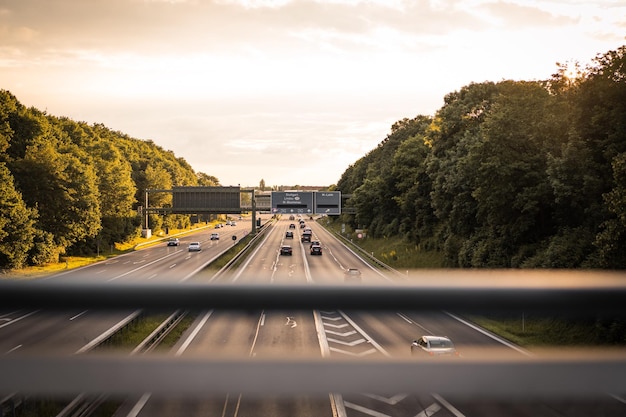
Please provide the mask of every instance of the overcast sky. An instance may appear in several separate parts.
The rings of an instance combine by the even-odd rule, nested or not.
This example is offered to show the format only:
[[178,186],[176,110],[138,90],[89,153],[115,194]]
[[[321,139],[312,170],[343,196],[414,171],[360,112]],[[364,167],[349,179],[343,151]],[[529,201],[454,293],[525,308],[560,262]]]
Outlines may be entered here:
[[622,0],[412,0],[0,0],[0,89],[10,90],[22,104],[79,121],[100,123],[139,139],[148,139],[188,161],[194,170],[218,177],[222,185],[257,186],[262,178],[267,185],[327,185],[336,183],[346,168],[384,140],[396,120],[434,114],[443,104],[444,96],[472,82],[546,79],[556,71],[556,64],[577,61],[587,65],[593,57],[626,44],[626,2]]

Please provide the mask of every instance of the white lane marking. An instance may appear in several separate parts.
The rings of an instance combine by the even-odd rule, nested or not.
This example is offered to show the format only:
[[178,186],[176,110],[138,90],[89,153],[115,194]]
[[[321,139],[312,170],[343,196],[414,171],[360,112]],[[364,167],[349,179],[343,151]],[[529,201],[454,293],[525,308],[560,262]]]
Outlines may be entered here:
[[239,279],[243,272],[247,270],[248,266],[252,261],[255,257],[257,253],[264,245],[264,244],[274,232],[277,229],[271,228],[270,230],[260,243],[255,249],[254,251],[247,259],[239,270],[239,272],[233,277],[232,282],[234,283]]
[[374,394],[362,394],[365,396],[390,405],[395,405],[404,400],[408,395],[406,394],[399,394],[395,395],[390,398],[389,398]]
[[13,319],[4,324],[0,325],[0,328],[2,328],[14,323],[15,323],[36,313],[40,311],[41,310],[36,310],[34,311],[33,311],[20,317]]
[[420,328],[426,332],[428,334],[433,334],[433,332],[432,332],[425,327],[411,319],[403,314],[398,312],[397,315],[410,324],[412,324]]
[[161,261],[171,256],[176,255],[176,254],[181,251],[176,251],[172,253],[165,256],[152,261],[137,268],[135,268],[115,277],[112,278],[107,281],[110,282],[118,279],[135,272],[139,270]]
[[463,319],[451,313],[444,311],[444,313],[458,321],[473,329],[510,348],[526,356],[534,356],[531,352],[526,350],[507,341]]
[[[197,335],[206,322],[213,312],[213,309],[205,314],[201,320],[181,346],[175,354],[176,357],[181,356],[191,343]],[[152,393],[144,393],[143,395],[133,407],[127,416],[128,417],[137,417],[150,398]]]
[[369,350],[363,352],[357,353],[355,353],[332,347],[329,347],[330,351],[347,355],[356,356],[365,356],[371,354],[376,353],[376,349],[373,348]]
[[467,417],[457,409],[451,404],[438,394],[430,394],[438,401],[451,413],[456,417]]
[[388,357],[392,357],[391,356],[381,345],[376,342],[362,329],[342,311],[339,311],[339,312],[349,324],[369,341],[377,350],[383,354]]
[[286,327],[288,325],[290,325],[292,329],[293,328],[297,327],[297,323],[295,319],[292,317],[287,317],[287,322],[285,323]]
[[212,311],[207,312],[196,327],[191,333],[178,350],[175,354],[176,357],[181,356],[188,347],[212,314],[214,310],[210,310]]
[[136,417],[141,411],[151,396],[151,393],[145,393],[135,405],[132,409],[127,416],[128,417]]
[[5,355],[7,355],[17,350],[23,346],[21,343],[20,345],[18,345],[6,352],[5,351]]
[[328,341],[340,344],[347,346],[355,346],[363,343],[367,343],[367,340],[366,340],[362,338],[351,342],[347,342],[340,340],[331,338],[327,338]]
[[438,403],[433,403],[428,407],[424,410],[415,416],[416,417],[429,417],[433,415],[438,412],[441,408]]
[[350,408],[356,411],[375,417],[392,417],[385,414],[364,407],[356,404],[345,401],[344,402],[344,406],[348,408]]
[[341,333],[329,330],[325,330],[326,333],[328,334],[332,334],[336,336],[345,337],[358,333],[354,330],[347,332]]
[[323,323],[323,325],[327,327],[340,328],[348,327],[349,325],[345,323],[338,325],[337,325],[330,323]]
[[134,319],[141,313],[141,310],[136,310],[116,324],[104,332],[75,352],[75,354],[82,354],[89,351],[97,346],[121,328]]
[[626,399],[623,398],[617,395],[613,394],[610,394],[608,395],[619,402],[626,404]]
[[71,321],[76,320],[74,319],[78,318],[86,313],[89,310],[85,310],[80,313],[74,316],[69,319]]

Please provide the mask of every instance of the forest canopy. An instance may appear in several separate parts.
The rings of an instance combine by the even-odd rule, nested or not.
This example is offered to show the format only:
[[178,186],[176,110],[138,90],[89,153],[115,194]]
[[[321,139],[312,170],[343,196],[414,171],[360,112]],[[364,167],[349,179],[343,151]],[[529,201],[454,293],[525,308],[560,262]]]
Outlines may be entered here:
[[[114,244],[124,242],[138,235],[141,230],[141,222],[137,211],[146,189],[171,189],[173,185],[219,185],[217,178],[203,173],[196,173],[187,162],[149,141],[135,139],[99,124],[90,125],[61,117],[54,117],[36,109],[24,107],[9,91],[0,90],[0,268],[9,269],[58,261],[62,254],[90,254]],[[189,227],[189,217],[177,215],[155,216],[150,219],[151,228],[158,230],[163,227]],[[150,203],[163,208],[171,204],[171,195],[161,193]]]
[[622,269],[626,268],[626,45],[616,50],[597,55],[587,67],[558,64],[556,73],[544,81],[510,81],[473,83],[445,96],[444,105],[432,116],[419,116],[396,121],[387,137],[374,149],[346,169],[337,184],[337,189],[351,197],[346,203],[355,213],[342,215],[341,221],[368,232],[371,237],[401,236],[424,250],[441,251],[447,267],[532,268],[591,268]]

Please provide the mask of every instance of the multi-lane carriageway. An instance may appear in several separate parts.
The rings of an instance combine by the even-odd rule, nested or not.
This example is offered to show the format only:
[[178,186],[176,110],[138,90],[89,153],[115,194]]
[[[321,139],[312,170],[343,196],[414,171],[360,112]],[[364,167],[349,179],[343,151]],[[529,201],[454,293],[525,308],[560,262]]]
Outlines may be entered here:
[[[451,337],[464,357],[480,356],[486,351],[504,349],[521,356],[530,354],[476,327],[458,315],[449,312],[399,311],[380,312],[331,310],[255,311],[227,311],[208,309],[199,314],[171,351],[171,356],[186,358],[296,358],[352,358],[359,360],[409,357],[410,341],[423,334],[439,334]],[[293,221],[282,219],[269,226],[263,241],[238,268],[217,278],[202,271],[202,267],[232,243],[231,235],[243,237],[249,226],[242,223],[235,227],[217,230],[221,236],[220,241],[210,241],[210,234],[216,230],[206,230],[193,235],[181,237],[181,245],[177,247],[158,245],[85,268],[54,276],[47,279],[70,283],[86,279],[102,282],[169,282],[268,284],[334,284],[342,282],[347,268],[360,268],[364,285],[384,283],[394,279],[374,269],[315,222],[307,221],[307,225],[313,229],[314,239],[322,242],[323,256],[310,256],[308,244],[299,243],[300,228],[296,228],[293,239],[285,239],[285,232]],[[626,404],[618,394],[604,398],[553,400],[539,399],[513,400],[449,397],[434,393],[408,393],[400,392],[285,396],[277,395],[257,396],[232,392],[225,394],[207,392],[205,396],[134,394],[125,399],[115,416],[363,416],[473,416],[626,416]],[[39,352],[69,354],[81,354],[99,337],[130,318],[135,311],[105,312],[83,310],[52,314],[42,311],[0,311],[0,355],[16,355]],[[188,252],[186,244],[193,240],[202,242],[202,252]],[[279,249],[284,243],[293,246],[293,256],[280,256]],[[267,376],[268,386],[275,382],[270,372]],[[297,377],[307,379],[307,373]],[[516,375],[502,375],[508,379]]]

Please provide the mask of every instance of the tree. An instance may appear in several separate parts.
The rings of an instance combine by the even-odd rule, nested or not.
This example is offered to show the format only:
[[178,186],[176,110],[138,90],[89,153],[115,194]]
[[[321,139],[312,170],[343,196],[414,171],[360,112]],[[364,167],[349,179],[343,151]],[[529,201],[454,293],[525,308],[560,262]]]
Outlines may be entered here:
[[[37,227],[52,234],[55,242],[63,251],[75,243],[89,237],[94,237],[100,229],[100,211],[95,173],[93,167],[85,165],[78,157],[69,153],[59,153],[49,141],[28,146],[25,157],[15,164],[16,178],[28,206],[37,208],[39,215]],[[46,155],[45,159],[39,156]]]
[[28,253],[33,245],[33,239],[36,233],[34,225],[37,217],[36,211],[27,207],[20,193],[14,188],[14,180],[5,163],[0,162],[0,268],[22,268],[27,262]]

